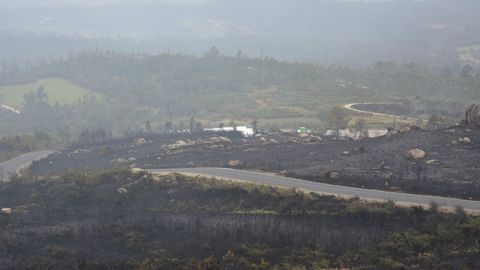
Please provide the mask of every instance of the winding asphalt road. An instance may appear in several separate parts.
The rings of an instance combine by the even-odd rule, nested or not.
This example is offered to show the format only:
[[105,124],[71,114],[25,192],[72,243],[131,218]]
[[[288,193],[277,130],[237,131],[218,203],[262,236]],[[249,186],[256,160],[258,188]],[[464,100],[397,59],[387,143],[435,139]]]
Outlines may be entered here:
[[274,186],[299,189],[323,194],[327,194],[348,197],[357,197],[361,199],[372,201],[385,201],[390,200],[400,205],[419,206],[429,206],[433,201],[441,207],[452,208],[460,206],[469,211],[474,212],[480,212],[480,201],[463,200],[459,199],[433,196],[412,194],[382,191],[340,186],[314,182],[292,178],[240,170],[236,170],[224,168],[183,168],[181,169],[148,170],[149,172],[160,173],[181,173],[222,178],[227,179],[244,181]]
[[[155,173],[180,173],[197,175],[249,182],[279,187],[294,188],[307,191],[325,194],[347,197],[357,197],[361,199],[373,201],[385,201],[390,200],[399,204],[408,205],[429,206],[432,201],[442,207],[452,208],[460,206],[469,211],[480,212],[480,201],[463,200],[459,199],[443,197],[413,194],[381,191],[333,185],[274,175],[247,171],[224,168],[181,168],[177,169],[146,170]],[[5,176],[1,179],[6,180],[9,175],[17,172],[21,169],[29,165],[33,162],[45,158],[55,151],[39,151],[29,153],[0,164],[0,176]]]
[[32,152],[22,155],[10,160],[0,164],[0,181],[8,181],[9,175],[17,173],[21,169],[30,165],[34,161],[36,161],[45,158],[51,154],[55,152],[49,150],[45,151]]
[[14,108],[7,105],[1,104],[0,105],[0,109],[4,109],[11,112],[18,114],[22,113],[18,110]]

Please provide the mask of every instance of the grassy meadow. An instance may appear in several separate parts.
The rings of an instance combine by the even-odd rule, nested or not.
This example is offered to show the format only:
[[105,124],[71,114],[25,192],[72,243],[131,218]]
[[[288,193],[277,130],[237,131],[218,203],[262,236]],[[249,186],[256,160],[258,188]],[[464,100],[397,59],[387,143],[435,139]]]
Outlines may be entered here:
[[101,97],[101,95],[88,89],[81,87],[61,78],[45,78],[37,81],[33,83],[13,85],[0,87],[0,102],[7,105],[17,108],[22,106],[24,95],[36,91],[39,87],[43,87],[48,97],[49,104],[71,104],[75,102],[79,99],[85,96],[94,96]]

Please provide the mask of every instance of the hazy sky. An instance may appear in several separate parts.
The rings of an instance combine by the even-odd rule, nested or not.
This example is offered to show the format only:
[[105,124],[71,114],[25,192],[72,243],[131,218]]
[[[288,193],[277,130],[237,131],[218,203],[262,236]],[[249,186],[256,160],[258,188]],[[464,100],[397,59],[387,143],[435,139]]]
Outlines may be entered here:
[[[220,0],[0,0],[0,8],[5,7],[14,7],[47,6],[83,6],[102,5],[111,3],[134,2],[155,2],[159,3],[163,2],[172,3],[183,5],[201,4],[202,3],[216,1],[222,1]],[[396,1],[394,0],[332,0],[335,1],[358,1],[369,2],[392,1]],[[414,1],[419,1],[417,0],[411,0]]]
[[136,1],[130,0],[13,0],[0,0],[0,7],[14,7],[37,6],[73,6],[71,5],[80,6],[99,5],[111,3],[132,2],[164,2],[175,3],[185,5],[202,3],[212,1],[210,0],[134,0]]

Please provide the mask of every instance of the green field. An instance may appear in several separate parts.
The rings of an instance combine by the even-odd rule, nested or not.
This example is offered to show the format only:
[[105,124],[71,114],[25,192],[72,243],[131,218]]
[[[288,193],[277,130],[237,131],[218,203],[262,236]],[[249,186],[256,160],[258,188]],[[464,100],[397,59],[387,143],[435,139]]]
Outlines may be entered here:
[[18,108],[22,106],[24,95],[36,91],[39,87],[43,86],[44,90],[48,96],[48,101],[52,104],[57,103],[62,105],[65,104],[70,104],[85,96],[91,96],[102,97],[102,95],[85,88],[81,87],[61,78],[49,78],[45,79],[41,79],[34,83],[16,85],[0,87],[0,102],[7,105]]

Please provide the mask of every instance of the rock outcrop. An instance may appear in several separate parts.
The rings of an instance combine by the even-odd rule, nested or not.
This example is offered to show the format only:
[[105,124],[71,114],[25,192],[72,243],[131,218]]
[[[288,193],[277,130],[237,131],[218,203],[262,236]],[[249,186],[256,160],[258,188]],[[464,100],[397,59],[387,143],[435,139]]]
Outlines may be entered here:
[[472,104],[466,111],[465,116],[465,123],[470,126],[480,127],[480,105],[476,104]]

